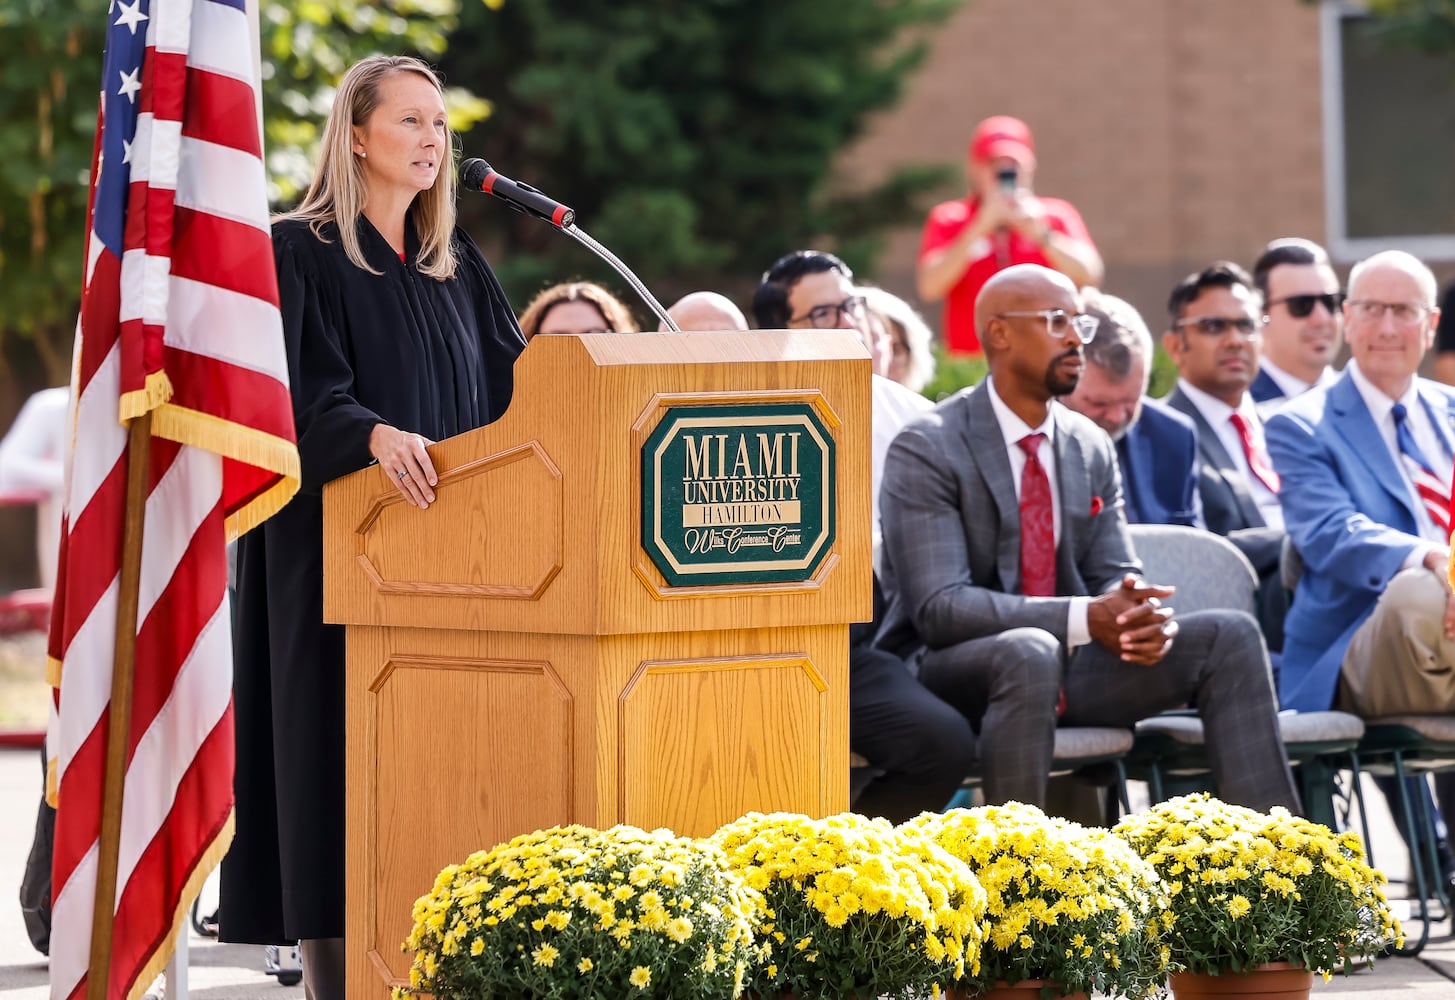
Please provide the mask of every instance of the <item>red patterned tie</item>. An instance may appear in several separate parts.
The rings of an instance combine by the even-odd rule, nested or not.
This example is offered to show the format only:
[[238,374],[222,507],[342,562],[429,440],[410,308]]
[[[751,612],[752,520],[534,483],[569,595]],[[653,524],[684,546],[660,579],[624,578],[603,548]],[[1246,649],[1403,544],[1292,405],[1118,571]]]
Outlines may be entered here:
[[1252,473],[1262,484],[1275,494],[1279,492],[1280,486],[1279,477],[1272,467],[1271,460],[1264,449],[1254,440],[1249,423],[1240,413],[1234,412],[1229,419],[1238,432],[1245,458]]
[[1022,473],[1020,497],[1021,547],[1021,593],[1025,596],[1056,596],[1056,549],[1052,500],[1049,479],[1037,453],[1045,434],[1033,433],[1016,442],[1026,454],[1026,463]]

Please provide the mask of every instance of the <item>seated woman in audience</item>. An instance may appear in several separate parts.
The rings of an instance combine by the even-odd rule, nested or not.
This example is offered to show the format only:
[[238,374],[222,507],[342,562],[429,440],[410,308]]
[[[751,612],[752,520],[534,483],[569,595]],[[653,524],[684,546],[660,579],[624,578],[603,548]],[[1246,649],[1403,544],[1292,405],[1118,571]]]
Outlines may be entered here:
[[861,285],[858,290],[865,296],[868,310],[879,318],[888,332],[892,343],[892,356],[887,374],[889,378],[919,393],[934,376],[935,361],[931,348],[931,331],[917,311],[901,298],[881,288]]
[[548,287],[537,295],[519,316],[519,323],[527,341],[539,334],[573,334],[633,332],[639,329],[629,309],[602,286],[589,282],[569,282]]

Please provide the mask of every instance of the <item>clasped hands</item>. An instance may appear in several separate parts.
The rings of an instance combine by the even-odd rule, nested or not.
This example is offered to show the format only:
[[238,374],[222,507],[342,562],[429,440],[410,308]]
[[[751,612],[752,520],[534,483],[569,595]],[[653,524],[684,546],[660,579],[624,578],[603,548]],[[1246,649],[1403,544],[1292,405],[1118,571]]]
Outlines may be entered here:
[[1119,587],[1092,600],[1088,606],[1087,623],[1092,638],[1126,662],[1150,666],[1161,660],[1171,646],[1180,626],[1173,619],[1173,609],[1161,602],[1175,593],[1175,587],[1151,585],[1134,574],[1126,574]]

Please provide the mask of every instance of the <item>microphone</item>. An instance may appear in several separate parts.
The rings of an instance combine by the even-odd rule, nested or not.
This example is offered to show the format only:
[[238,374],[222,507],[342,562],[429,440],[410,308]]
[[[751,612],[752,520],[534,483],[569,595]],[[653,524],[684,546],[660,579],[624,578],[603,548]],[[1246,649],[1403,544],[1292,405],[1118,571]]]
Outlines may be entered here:
[[501,175],[485,160],[471,157],[461,164],[459,172],[460,182],[465,189],[492,194],[518,210],[541,219],[561,229],[574,225],[575,215],[574,210],[553,200],[534,188]]
[[680,334],[680,328],[642,282],[618,257],[575,224],[576,211],[555,201],[529,185],[509,179],[500,174],[483,159],[470,157],[461,163],[459,173],[460,184],[467,189],[491,194],[501,199],[514,209],[547,222],[590,250],[614,269],[627,281],[658,318],[665,329]]

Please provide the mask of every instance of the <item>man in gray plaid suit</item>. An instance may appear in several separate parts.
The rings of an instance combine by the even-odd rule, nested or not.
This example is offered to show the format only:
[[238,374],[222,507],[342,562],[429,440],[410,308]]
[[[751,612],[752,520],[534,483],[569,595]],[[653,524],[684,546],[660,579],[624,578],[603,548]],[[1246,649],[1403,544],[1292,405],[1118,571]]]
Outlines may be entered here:
[[1176,617],[1162,602],[1173,590],[1145,583],[1128,537],[1113,443],[1095,424],[1053,400],[1074,388],[1083,364],[1081,348],[1096,330],[1069,278],[1037,265],[1017,265],[995,275],[976,299],[976,324],[991,372],[982,384],[953,396],[903,430],[889,449],[881,498],[885,590],[890,603],[876,644],[903,657],[918,657],[920,681],[973,722],[987,801],[1044,804],[1058,714],[1063,724],[1128,726],[1159,711],[1192,702],[1204,721],[1212,767],[1223,798],[1261,810],[1278,804],[1297,810],[1298,800],[1281,742],[1267,653],[1255,619],[1239,611],[1207,611]]

